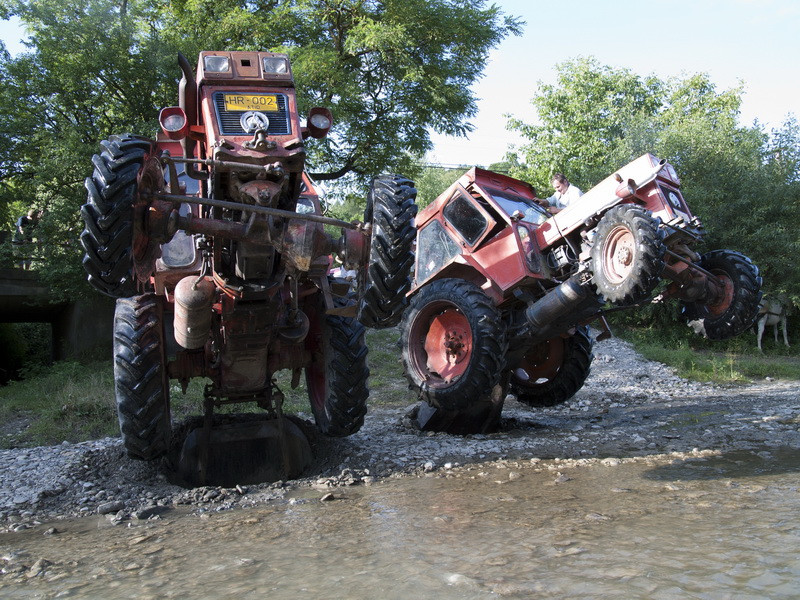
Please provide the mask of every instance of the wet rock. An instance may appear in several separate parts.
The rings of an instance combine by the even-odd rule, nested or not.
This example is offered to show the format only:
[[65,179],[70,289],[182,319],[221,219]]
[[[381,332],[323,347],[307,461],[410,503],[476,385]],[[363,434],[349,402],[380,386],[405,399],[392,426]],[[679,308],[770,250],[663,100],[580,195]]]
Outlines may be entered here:
[[477,580],[464,575],[456,573],[453,573],[446,576],[446,582],[450,585],[459,586],[463,586],[476,587],[478,584]]
[[34,562],[26,574],[27,579],[31,579],[37,577],[43,574],[45,571],[52,563],[45,559],[41,558]]
[[169,507],[155,505],[157,506],[149,506],[136,511],[135,511],[134,515],[136,519],[141,520],[146,520],[152,517],[159,516],[169,511]]
[[118,501],[112,501],[101,504],[98,508],[98,514],[104,515],[111,513],[116,513],[125,508],[124,502]]

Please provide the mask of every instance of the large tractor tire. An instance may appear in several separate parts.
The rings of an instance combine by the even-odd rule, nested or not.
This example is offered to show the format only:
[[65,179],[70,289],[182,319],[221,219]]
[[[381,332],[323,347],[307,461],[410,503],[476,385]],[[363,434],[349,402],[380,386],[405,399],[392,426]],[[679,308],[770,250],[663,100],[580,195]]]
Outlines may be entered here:
[[83,265],[88,275],[88,282],[100,292],[115,298],[129,297],[137,292],[133,253],[134,223],[134,207],[137,197],[137,178],[146,158],[152,151],[153,143],[145,138],[127,135],[113,136],[101,142],[102,152],[91,157],[94,167],[93,175],[85,180],[88,197],[87,203],[82,206],[81,213],[85,227],[80,237],[85,253]]
[[473,404],[482,402],[499,381],[502,373],[507,349],[506,328],[499,311],[479,287],[470,282],[456,279],[441,279],[424,286],[414,297],[404,315],[401,326],[402,356],[405,375],[412,390],[416,391],[421,399],[436,408],[459,412],[467,411]]
[[543,342],[535,346],[525,354],[519,364],[511,372],[510,391],[520,402],[532,407],[546,407],[558,405],[572,398],[583,386],[590,372],[593,357],[592,352],[593,342],[586,327],[580,326],[570,338],[557,337]]
[[312,353],[312,362],[305,370],[307,388],[312,411],[317,427],[323,434],[333,437],[344,437],[357,432],[363,424],[367,408],[369,370],[367,364],[368,349],[365,340],[365,327],[354,318],[325,314],[321,307],[310,316],[311,329],[306,339],[307,349]]
[[414,218],[417,212],[415,187],[412,181],[397,175],[385,175],[374,179],[367,200],[364,221],[372,224],[369,263],[359,276],[359,291],[358,320],[369,328],[389,328],[397,325],[407,304],[406,294],[411,287],[410,274],[414,261],[412,246],[416,233]]
[[688,324],[695,332],[713,340],[723,340],[739,335],[752,326],[756,319],[761,298],[761,280],[758,269],[747,256],[730,250],[715,250],[702,255],[699,265],[720,279],[724,287],[717,300],[710,304],[694,302],[682,303],[682,313]]
[[129,456],[144,460],[153,460],[165,454],[169,447],[171,435],[168,376],[166,366],[163,311],[160,297],[152,293],[117,300],[114,322],[114,364],[115,388],[118,416],[123,442]]
[[657,223],[647,210],[635,205],[624,204],[612,208],[602,217],[596,228],[596,237],[591,250],[591,265],[594,284],[599,295],[606,301],[618,305],[631,305],[646,299],[658,284],[665,265],[664,257],[665,249]]

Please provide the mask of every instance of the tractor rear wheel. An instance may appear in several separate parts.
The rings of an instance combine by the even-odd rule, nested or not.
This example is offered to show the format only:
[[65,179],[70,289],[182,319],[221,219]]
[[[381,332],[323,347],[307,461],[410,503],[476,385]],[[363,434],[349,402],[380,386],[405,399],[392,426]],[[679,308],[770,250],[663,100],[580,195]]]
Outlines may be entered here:
[[385,175],[374,179],[367,200],[364,221],[372,225],[369,262],[359,275],[359,289],[358,320],[366,326],[373,328],[385,328],[397,325],[407,304],[406,294],[410,288],[410,272],[414,262],[412,246],[416,233],[413,220],[417,212],[415,187],[412,181],[398,175]]
[[152,293],[117,300],[114,322],[114,362],[115,390],[118,416],[123,442],[129,456],[147,461],[158,458],[168,451],[171,435],[171,423],[169,401],[169,390],[166,360],[162,300]]
[[367,351],[364,326],[355,319],[341,316],[325,314],[321,305],[310,317],[311,329],[307,337],[307,348],[312,354],[311,364],[305,368],[306,383],[312,410],[317,427],[323,434],[333,437],[344,437],[357,432],[363,424],[367,408],[369,370],[367,364]]
[[740,253],[729,250],[715,250],[702,255],[698,265],[715,275],[721,281],[723,288],[719,292],[716,299],[710,303],[688,302],[683,304],[682,313],[688,324],[696,332],[712,340],[724,340],[740,334],[752,326],[756,319],[761,298],[761,280],[758,269],[749,258]]
[[431,406],[449,411],[462,412],[485,398],[499,381],[503,369],[507,347],[506,328],[499,311],[479,287],[469,281],[454,279],[441,279],[424,286],[414,297],[404,315],[401,326],[402,356],[405,375],[409,382],[409,387]]
[[593,357],[592,350],[593,342],[586,327],[580,326],[573,335],[568,338],[557,337],[543,342],[535,346],[525,354],[517,367],[511,371],[510,391],[520,402],[532,407],[546,407],[558,405],[570,399],[582,388],[590,372]]
[[630,204],[624,204],[612,208],[602,217],[596,228],[596,237],[591,250],[591,265],[594,284],[599,295],[606,301],[619,305],[635,304],[647,298],[658,284],[665,265],[664,257],[665,249],[657,223],[646,209]]
[[90,284],[104,294],[118,298],[132,296],[137,290],[133,252],[134,224],[134,206],[137,196],[137,178],[146,158],[152,151],[153,145],[149,139],[127,135],[113,136],[101,142],[102,152],[91,157],[94,167],[93,175],[84,181],[89,197],[80,210],[85,226],[80,238],[85,254],[83,262]]

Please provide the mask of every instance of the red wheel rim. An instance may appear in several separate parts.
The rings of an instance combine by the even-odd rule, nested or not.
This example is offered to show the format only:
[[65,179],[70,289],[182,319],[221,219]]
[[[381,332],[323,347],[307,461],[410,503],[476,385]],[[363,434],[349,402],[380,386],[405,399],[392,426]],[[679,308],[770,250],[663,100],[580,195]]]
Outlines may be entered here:
[[715,317],[719,316],[729,309],[734,300],[735,290],[733,280],[723,271],[714,271],[713,273],[721,282],[723,286],[715,286],[717,289],[717,294],[715,300],[706,306],[710,314]]
[[448,308],[431,319],[425,340],[424,349],[427,355],[427,367],[430,372],[438,374],[445,383],[449,383],[463,374],[467,369],[472,351],[472,335],[468,320],[463,313],[454,308]]
[[633,234],[627,227],[617,226],[609,232],[603,251],[603,269],[607,279],[614,284],[618,284],[624,281],[630,274],[633,268],[636,241]]
[[549,382],[555,377],[562,367],[566,350],[566,342],[564,338],[558,337],[539,344],[529,351],[523,358],[514,373],[515,381],[527,387]]
[[423,384],[431,388],[445,388],[465,373],[470,363],[473,347],[473,335],[468,319],[452,302],[437,300],[422,307],[416,315],[410,327],[409,336],[409,365]]

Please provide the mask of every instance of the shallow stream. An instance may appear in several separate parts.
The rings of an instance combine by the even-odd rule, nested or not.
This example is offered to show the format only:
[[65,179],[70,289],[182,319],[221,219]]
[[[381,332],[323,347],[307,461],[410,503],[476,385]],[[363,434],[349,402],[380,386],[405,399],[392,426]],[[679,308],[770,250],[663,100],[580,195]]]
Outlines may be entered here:
[[320,501],[324,490],[304,489],[285,500],[257,508],[199,515],[171,511],[154,520],[113,526],[104,515],[42,525],[34,529],[0,536],[5,564],[18,570],[0,577],[0,595],[4,598],[278,598],[406,599],[411,598],[704,598],[797,598],[800,591],[800,450],[773,449],[758,453],[708,454],[678,458],[667,456],[582,463],[551,461],[520,462],[500,461],[456,467],[419,477],[391,478],[372,485],[334,489],[332,500]]

